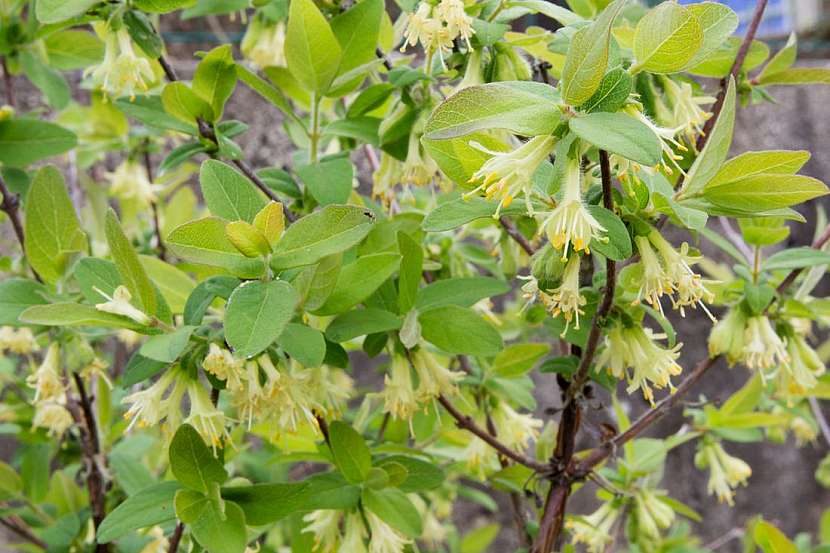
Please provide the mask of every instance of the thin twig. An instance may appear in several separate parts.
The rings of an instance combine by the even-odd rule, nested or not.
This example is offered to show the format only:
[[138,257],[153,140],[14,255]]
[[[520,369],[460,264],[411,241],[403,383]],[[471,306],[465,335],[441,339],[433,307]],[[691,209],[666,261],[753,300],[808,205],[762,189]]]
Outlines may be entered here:
[[[21,248],[21,250],[25,255],[25,234],[23,226],[20,219],[19,210],[19,196],[11,192],[1,174],[0,175],[0,193],[4,197],[0,203],[0,211],[5,212],[11,222],[14,231]],[[40,276],[34,268],[29,266],[38,282],[43,282]]]
[[499,222],[505,231],[527,254],[532,256],[535,252],[535,250],[525,236],[521,233],[512,220],[511,220],[505,216],[500,216]]
[[13,78],[8,68],[7,62],[5,56],[0,56],[0,66],[2,69],[6,99],[6,103],[14,109],[16,106],[16,101],[13,83]]
[[[804,270],[802,267],[791,271],[779,285],[776,290],[780,294],[786,290]],[[811,245],[812,248],[821,250],[830,240],[830,225],[828,225],[819,237],[817,237]]]
[[[83,380],[79,373],[73,372],[72,376],[79,394],[79,406],[83,420],[82,433],[82,449],[86,465],[89,499],[94,527],[96,532],[106,516],[106,509],[105,498],[106,488],[104,476],[100,464],[104,462],[100,447],[97,425],[92,407],[92,400],[87,393]],[[105,553],[109,551],[109,544],[98,543],[95,550],[100,553]]]
[[331,446],[329,428],[327,423],[323,416],[315,411],[314,414],[315,419],[322,434],[327,445]]
[[39,538],[27,527],[23,521],[16,520],[18,517],[9,517],[7,518],[0,518],[0,524],[11,532],[30,543],[44,549],[48,548],[47,544]]
[[183,533],[185,524],[182,522],[178,522],[170,539],[169,544],[168,553],[177,553],[178,549]]
[[729,219],[724,216],[719,216],[718,221],[725,235],[729,240],[746,258],[748,260],[752,258],[753,253],[751,249],[744,240],[740,233],[733,227]]
[[821,431],[823,437],[829,448],[830,446],[830,425],[824,415],[818,400],[814,395],[807,398],[811,408],[811,409]]
[[461,413],[444,395],[439,395],[437,399],[456,421],[458,426],[474,434],[492,447],[502,455],[537,472],[543,473],[549,470],[548,465],[539,462],[521,453],[517,452],[506,446],[484,429],[477,425],[471,417]]
[[[157,254],[160,260],[164,261],[166,257],[166,248],[163,241],[161,231],[158,207],[155,201],[151,201],[153,225],[157,243]],[[152,182],[154,178],[153,166],[149,147],[151,142],[146,139],[144,146],[143,155],[143,161],[148,181]]]

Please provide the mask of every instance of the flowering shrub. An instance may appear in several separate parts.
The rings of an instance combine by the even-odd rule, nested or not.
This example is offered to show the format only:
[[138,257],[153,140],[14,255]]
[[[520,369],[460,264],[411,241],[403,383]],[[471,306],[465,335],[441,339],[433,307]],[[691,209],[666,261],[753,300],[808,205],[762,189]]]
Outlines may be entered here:
[[[724,4],[663,2],[650,10],[632,0],[569,0],[570,9],[538,0],[401,0],[387,11],[380,0],[334,3],[309,0],[0,0],[0,43],[7,101],[0,112],[0,205],[21,248],[5,257],[0,285],[1,431],[16,440],[8,465],[0,462],[0,522],[22,551],[394,552],[415,551],[482,552],[500,527],[452,524],[453,507],[461,497],[493,505],[476,481],[510,498],[517,549],[539,553],[560,550],[700,551],[688,522],[706,518],[663,490],[662,469],[669,450],[692,441],[711,501],[732,504],[751,479],[752,467],[734,454],[732,442],[782,441],[791,432],[800,445],[817,439],[830,383],[816,338],[829,314],[827,301],[812,294],[830,261],[823,213],[813,246],[775,249],[804,218],[794,207],[828,192],[823,182],[798,174],[810,155],[800,151],[759,151],[728,158],[737,107],[770,99],[771,86],[830,82],[827,70],[795,67],[795,38],[774,54],[753,38],[767,3],[760,0],[743,37],[733,37],[739,18]],[[172,68],[158,31],[159,18],[213,16],[239,14],[247,26],[238,52],[229,43],[203,53],[189,81]],[[248,125],[223,116],[236,87],[248,87],[262,99],[257,116],[277,122],[293,145],[290,167],[253,167],[238,143]],[[736,364],[747,384],[720,403],[706,397],[686,408],[687,425],[673,436],[644,438],[647,427],[681,404],[698,381]],[[803,552],[830,540],[830,515],[821,533],[792,542],[768,521],[753,518],[743,535],[748,549]],[[710,320],[709,357],[694,365],[680,362],[682,343],[671,323],[697,309]],[[50,117],[14,105],[19,74],[42,92]],[[594,512],[573,513],[568,500],[587,478],[599,484]],[[597,396],[603,398],[604,433],[585,430],[582,413]],[[562,391],[558,410],[537,410],[533,383]],[[729,258],[731,265],[703,257],[700,244]],[[531,13],[546,27],[511,26]],[[74,71],[83,93],[72,94],[65,76]],[[643,415],[631,421],[625,405],[643,403]],[[830,461],[824,460],[816,479],[828,486]]]

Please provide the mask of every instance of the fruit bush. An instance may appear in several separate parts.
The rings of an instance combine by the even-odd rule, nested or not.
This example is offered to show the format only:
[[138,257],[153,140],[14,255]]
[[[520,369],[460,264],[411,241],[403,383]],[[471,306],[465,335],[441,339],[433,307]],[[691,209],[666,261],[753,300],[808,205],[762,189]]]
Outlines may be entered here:
[[[518,550],[539,553],[557,550],[706,551],[692,529],[707,520],[661,487],[667,452],[692,441],[711,502],[733,503],[753,469],[730,451],[734,442],[790,441],[792,448],[821,439],[821,400],[830,397],[824,335],[830,303],[813,293],[830,263],[825,215],[819,209],[814,244],[783,249],[792,227],[807,220],[795,207],[828,193],[823,182],[798,173],[811,154],[803,151],[756,151],[728,158],[737,109],[772,99],[773,87],[829,83],[830,70],[796,66],[795,37],[775,52],[754,37],[767,3],[759,0],[741,37],[736,13],[718,2],[644,6],[633,0],[568,0],[569,9],[540,0],[362,0],[0,0],[0,46],[6,98],[0,113],[0,206],[20,246],[3,257],[0,287],[0,431],[15,443],[7,463],[0,463],[0,520],[11,541],[24,551],[400,553],[406,551],[480,552],[502,531],[496,523],[475,528],[451,516],[461,498],[493,508],[493,495],[508,496]],[[168,59],[158,20],[212,17],[227,13],[245,22],[243,40],[199,53],[194,74],[181,76]],[[287,166],[253,167],[240,146],[248,125],[224,117],[226,103],[240,86],[257,93],[259,113],[291,142],[291,152],[273,152]],[[745,548],[767,552],[822,551],[830,540],[830,514],[815,534],[788,538],[770,522],[754,517],[743,534]],[[747,383],[722,402],[689,395],[698,381],[736,365]],[[698,336],[677,336],[672,323],[693,309],[705,313],[712,325]],[[654,421],[683,406],[687,423],[674,435],[645,437]],[[40,108],[27,113],[15,103],[15,85],[24,78],[40,91]],[[682,344],[707,335],[709,357],[681,367]],[[560,390],[557,408],[537,409],[534,385]],[[596,493],[596,510],[583,514],[568,508],[570,495]],[[590,409],[608,420],[599,433],[583,415]],[[640,402],[648,407],[633,421],[626,406]],[[830,459],[815,476],[830,486]],[[515,25],[531,13],[544,27]]]

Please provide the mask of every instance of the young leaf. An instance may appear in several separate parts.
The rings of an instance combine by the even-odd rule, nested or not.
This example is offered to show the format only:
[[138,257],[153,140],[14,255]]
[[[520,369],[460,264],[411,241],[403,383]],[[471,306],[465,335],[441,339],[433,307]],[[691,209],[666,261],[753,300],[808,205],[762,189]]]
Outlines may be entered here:
[[286,282],[277,280],[268,282],[250,281],[242,284],[232,293],[228,301],[225,318],[225,338],[238,356],[248,358],[262,352],[278,338],[294,315],[294,310],[299,300],[297,292]]
[[400,489],[390,488],[375,490],[365,488],[362,494],[362,501],[365,507],[395,529],[408,537],[413,538],[420,536],[422,529],[422,521],[417,509]]
[[242,278],[259,278],[266,267],[261,259],[250,259],[241,254],[229,240],[225,233],[226,223],[221,219],[214,217],[208,217],[181,225],[172,231],[167,239],[167,245],[174,254],[190,261],[223,268]]
[[224,500],[220,503],[188,490],[180,490],[176,496],[175,503],[177,516],[188,525],[191,533],[197,542],[209,553],[243,553],[247,544],[246,522],[243,510],[233,502]]
[[571,119],[570,128],[576,135],[599,148],[603,149],[647,166],[653,166],[660,162],[662,152],[662,148],[660,140],[655,133],[644,124],[623,113],[608,113],[598,112]]
[[199,180],[200,186],[208,208],[212,214],[230,221],[242,220],[251,223],[258,212],[266,206],[266,200],[261,192],[257,190],[251,181],[227,164],[217,160],[210,159],[203,162],[200,169]]
[[149,359],[170,363],[175,362],[179,357],[187,346],[191,336],[196,327],[192,326],[182,326],[171,333],[150,337],[141,347],[139,351],[142,356]]
[[60,302],[50,304],[32,306],[21,313],[19,318],[22,323],[50,326],[88,326],[93,327],[98,326],[106,328],[120,328],[147,331],[146,327],[143,327],[129,318],[101,311],[92,306],[69,302]]
[[86,236],[81,228],[61,174],[54,166],[49,165],[39,169],[34,178],[27,196],[25,208],[25,249],[27,261],[46,282],[53,283],[63,276],[71,255],[86,250],[87,246]]
[[8,278],[0,283],[0,325],[16,326],[20,324],[18,318],[23,311],[32,306],[48,304],[46,286],[36,281],[22,278]]
[[746,152],[726,162],[706,186],[709,187],[724,184],[761,173],[782,174],[796,174],[810,158],[810,153],[806,151],[759,151],[755,152]]
[[351,194],[354,180],[354,166],[348,158],[342,157],[324,160],[314,164],[304,165],[297,168],[296,172],[309,192],[320,205],[341,204],[346,202]]
[[633,80],[629,72],[621,67],[618,67],[606,73],[596,91],[579,109],[587,113],[598,112],[615,112],[625,104],[631,92],[633,85]]
[[167,84],[162,92],[161,98],[164,109],[168,114],[185,123],[194,124],[198,118],[207,121],[214,121],[214,115],[213,110],[210,104],[195,93],[183,82],[178,81]]
[[319,95],[325,93],[336,75],[342,59],[342,50],[328,22],[312,0],[291,0],[285,42],[285,55],[289,71],[306,89]]
[[423,253],[421,244],[412,239],[409,235],[401,231],[397,234],[399,249],[402,255],[401,268],[398,281],[398,300],[400,313],[406,313],[414,306],[422,276],[423,260]]
[[75,147],[77,143],[76,135],[70,131],[53,123],[30,119],[17,118],[0,121],[0,163],[10,167],[23,167],[40,160],[63,153]]
[[58,23],[82,14],[99,1],[97,0],[39,0],[35,7],[35,14],[38,21],[44,24]]
[[792,206],[827,194],[828,190],[825,184],[815,178],[800,175],[774,174],[760,173],[737,180],[713,186],[707,186],[703,192],[703,197],[717,206],[741,210],[750,213],[757,213]]
[[271,250],[269,242],[266,238],[256,227],[245,221],[234,221],[227,224],[225,228],[226,235],[229,241],[245,256],[251,258],[255,258],[268,255]]
[[108,209],[105,221],[105,232],[112,256],[122,281],[132,295],[132,302],[140,309],[149,315],[155,315],[157,309],[155,289],[130,242],[120,225],[114,210]]
[[764,67],[757,77],[758,82],[762,84],[766,84],[768,79],[781,72],[788,70],[795,63],[797,54],[797,37],[795,33],[791,33],[785,46],[771,58],[769,62]]
[[275,522],[291,514],[302,510],[307,500],[307,491],[311,486],[306,482],[298,482],[294,483],[280,483],[258,484],[247,486],[235,486],[222,489],[221,496],[226,500],[232,501],[242,508],[247,523],[256,526],[261,526]]
[[257,213],[252,224],[267,238],[269,245],[273,248],[281,236],[285,228],[283,207],[282,203],[271,201]]
[[447,305],[426,310],[420,314],[418,320],[421,326],[423,338],[437,347],[449,353],[488,356],[497,354],[503,347],[502,338],[496,329],[471,309],[455,305]]
[[534,343],[528,343],[524,344],[515,344],[508,347],[498,353],[493,362],[491,369],[494,375],[510,378],[521,376],[531,370],[538,360],[549,352],[550,346],[546,344]]
[[694,15],[697,19],[703,34],[703,38],[700,47],[685,67],[692,67],[698,65],[709,57],[715,51],[722,46],[737,28],[739,23],[739,17],[729,6],[716,2],[703,2],[687,5],[686,9]]
[[830,264],[830,253],[812,248],[808,247],[803,247],[799,248],[789,249],[777,252],[765,260],[763,264],[763,268],[768,271],[777,270],[791,270],[820,265]]
[[169,451],[169,462],[173,474],[182,485],[189,489],[206,495],[214,484],[221,485],[229,477],[221,463],[213,454],[196,430],[188,424],[182,424],[177,430],[170,444]]
[[231,45],[227,44],[211,50],[201,61],[197,67],[192,82],[192,91],[208,103],[212,107],[213,121],[221,119],[225,104],[235,88],[237,78],[236,67],[232,56]]
[[371,454],[362,436],[349,425],[341,421],[334,421],[329,428],[330,445],[335,464],[341,473],[350,483],[357,484],[365,481],[371,467]]
[[636,61],[635,67],[653,73],[671,73],[679,71],[691,61],[703,42],[703,31],[695,14],[683,6],[673,2],[663,2],[648,12],[637,24],[633,48]]
[[391,252],[362,256],[354,262],[344,266],[341,270],[335,287],[323,306],[316,310],[314,314],[325,315],[331,315],[343,312],[366,299],[370,295],[399,268],[401,259],[399,254]]

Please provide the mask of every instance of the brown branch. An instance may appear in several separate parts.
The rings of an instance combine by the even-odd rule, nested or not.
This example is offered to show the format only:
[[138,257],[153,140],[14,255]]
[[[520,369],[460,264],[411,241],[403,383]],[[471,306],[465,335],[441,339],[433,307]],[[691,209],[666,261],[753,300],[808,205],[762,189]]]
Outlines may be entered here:
[[550,467],[533,459],[506,446],[484,429],[477,425],[471,417],[461,413],[444,395],[439,395],[437,399],[441,405],[445,408],[456,421],[459,428],[462,428],[474,434],[492,447],[502,455],[537,472],[544,473],[548,472]]
[[534,248],[524,235],[521,233],[512,220],[511,220],[505,216],[500,216],[499,222],[505,231],[527,254],[532,256],[535,252]]
[[320,430],[322,434],[327,445],[331,446],[329,430],[328,424],[321,414],[315,411],[314,412],[314,416]]
[[2,69],[6,99],[6,103],[14,109],[16,106],[16,101],[13,83],[13,78],[8,67],[6,59],[4,56],[0,56],[0,66]]
[[767,5],[767,0],[757,0],[752,19],[729,72],[720,82],[720,89],[712,109],[712,115],[706,122],[696,144],[698,151],[701,151],[707,142],[714,126],[722,110],[730,79],[730,77],[736,80],[743,66],[748,53],[764,14],[765,9]]
[[[164,261],[166,257],[166,248],[163,241],[159,219],[158,207],[155,201],[151,201],[151,205],[154,233],[156,237],[158,254],[159,259]],[[143,153],[142,153],[144,165],[148,180],[152,182],[154,178],[152,161],[149,148],[150,143],[149,139],[145,141]]]
[[[0,193],[4,197],[0,203],[0,211],[5,212],[11,222],[13,229],[22,250],[25,256],[25,234],[23,226],[20,219],[19,208],[20,203],[18,195],[11,192],[1,174],[0,175]],[[30,268],[35,277],[39,282],[43,282],[43,280],[34,268],[30,264]]]
[[47,549],[48,545],[42,540],[32,533],[32,531],[27,527],[23,521],[18,521],[16,517],[10,517],[4,518],[0,518],[0,526],[4,527],[17,536],[32,544],[43,549]]
[[[106,506],[105,502],[106,484],[100,464],[103,460],[100,447],[97,425],[92,407],[92,400],[87,393],[82,378],[79,373],[73,372],[72,376],[78,391],[80,413],[82,420],[82,449],[86,467],[89,499],[93,522],[96,533],[106,515]],[[109,544],[98,543],[96,547],[97,553],[105,553],[109,551]]]
[[[231,162],[262,191],[270,200],[279,202],[280,200],[276,193],[268,187],[245,160],[236,159]],[[198,132],[201,137],[212,142],[218,146],[218,138],[212,126],[202,119],[197,119]],[[174,70],[167,60],[163,56],[159,56],[157,59],[163,70],[168,81],[173,82],[177,81],[178,77]],[[283,210],[285,218],[290,222],[294,222],[297,217],[283,203]]]
[[178,522],[170,539],[169,544],[168,553],[177,553],[184,529],[184,522]]

